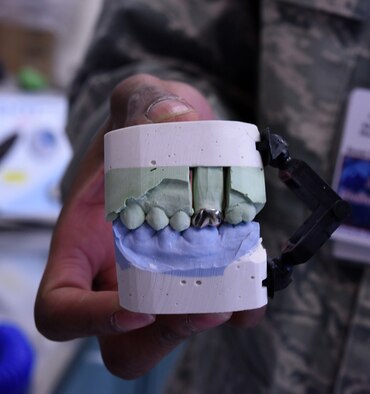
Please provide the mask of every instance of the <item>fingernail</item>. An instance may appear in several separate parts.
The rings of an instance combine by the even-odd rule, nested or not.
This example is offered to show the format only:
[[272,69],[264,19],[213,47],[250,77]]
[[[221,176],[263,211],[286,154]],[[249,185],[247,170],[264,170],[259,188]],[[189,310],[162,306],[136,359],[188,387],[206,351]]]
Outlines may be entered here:
[[145,113],[146,118],[152,122],[157,123],[166,121],[180,117],[191,113],[196,114],[195,109],[189,104],[185,101],[178,97],[174,96],[165,96],[157,99],[149,105],[148,109]]
[[114,312],[111,316],[110,322],[113,329],[117,332],[126,332],[141,328],[147,326],[151,324],[155,321],[155,315],[148,314],[144,314],[136,313],[124,310],[119,310],[121,311]]

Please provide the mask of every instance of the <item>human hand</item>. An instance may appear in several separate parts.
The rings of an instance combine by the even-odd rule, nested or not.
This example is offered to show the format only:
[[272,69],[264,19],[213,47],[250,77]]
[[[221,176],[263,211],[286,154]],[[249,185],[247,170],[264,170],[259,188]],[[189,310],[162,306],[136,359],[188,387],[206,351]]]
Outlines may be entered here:
[[161,315],[157,316],[135,313],[122,309],[119,305],[111,224],[104,220],[103,135],[110,130],[137,124],[212,119],[212,110],[204,98],[198,91],[186,84],[170,81],[163,81],[147,75],[137,75],[126,80],[117,86],[111,97],[111,114],[95,139],[81,165],[68,198],[64,206],[54,232],[48,263],[40,286],[35,306],[35,318],[38,329],[47,337],[54,340],[64,340],[92,335],[98,336],[102,354],[106,366],[113,374],[126,378],[134,378],[146,372],[175,347],[190,335],[219,325],[227,321],[245,327],[256,324],[263,315],[264,308],[245,312],[213,314]]

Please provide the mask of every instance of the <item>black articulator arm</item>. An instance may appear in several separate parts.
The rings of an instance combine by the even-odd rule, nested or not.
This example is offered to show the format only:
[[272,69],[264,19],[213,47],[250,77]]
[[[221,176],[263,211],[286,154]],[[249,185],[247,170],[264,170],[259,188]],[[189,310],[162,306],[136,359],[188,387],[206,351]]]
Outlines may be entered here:
[[261,136],[261,141],[256,144],[257,149],[261,154],[264,165],[269,165],[278,169],[280,178],[303,202],[312,212],[311,216],[302,224],[286,243],[279,257],[268,258],[267,276],[262,285],[267,287],[269,297],[273,297],[275,291],[281,290],[288,286],[291,281],[292,270],[293,266],[303,263],[312,257],[316,252],[330,237],[350,213],[349,204],[340,198],[325,181],[324,181],[303,161],[291,158],[287,144],[278,134],[272,134],[267,129]]

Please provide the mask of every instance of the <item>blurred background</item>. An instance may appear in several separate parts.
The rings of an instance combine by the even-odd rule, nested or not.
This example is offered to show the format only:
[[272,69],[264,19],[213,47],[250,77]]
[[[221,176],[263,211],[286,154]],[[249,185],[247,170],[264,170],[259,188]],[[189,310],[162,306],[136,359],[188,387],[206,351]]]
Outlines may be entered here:
[[71,156],[71,148],[65,134],[65,129],[68,113],[68,88],[86,52],[103,0],[0,0],[0,356],[0,394],[25,393],[33,394],[114,393],[160,393],[171,360],[166,360],[150,374],[132,382],[125,382],[111,376],[104,368],[95,338],[61,343],[57,343],[46,340],[36,330],[33,319],[33,304],[40,279],[46,262],[52,229],[61,208],[60,203],[59,182]]

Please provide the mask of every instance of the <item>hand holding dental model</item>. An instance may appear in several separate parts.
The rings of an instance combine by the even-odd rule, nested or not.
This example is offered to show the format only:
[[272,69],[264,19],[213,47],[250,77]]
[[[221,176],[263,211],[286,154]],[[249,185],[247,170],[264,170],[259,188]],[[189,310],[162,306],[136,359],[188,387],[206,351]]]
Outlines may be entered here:
[[[235,312],[158,315],[132,312],[120,306],[116,270],[116,261],[111,223],[105,220],[104,176],[103,163],[103,137],[109,131],[136,125],[168,122],[210,120],[215,118],[206,99],[195,89],[184,83],[163,80],[147,75],[136,75],[121,82],[112,93],[109,117],[93,141],[81,163],[54,231],[48,261],[35,304],[35,316],[36,324],[41,333],[52,340],[65,340],[92,335],[98,336],[103,359],[107,367],[113,374],[125,378],[132,378],[142,375],[185,339],[192,335],[228,322],[239,327],[250,327],[257,324],[264,314],[265,307]],[[199,240],[199,245],[194,250],[203,257],[207,253],[208,237],[219,231],[216,227],[207,226],[201,229],[191,228],[183,232],[183,237],[186,242],[185,232],[197,232],[198,237],[190,237],[191,242]],[[186,196],[185,203],[176,202],[177,207],[187,208],[178,221],[173,219],[167,202],[160,207],[172,223],[189,223],[192,206]],[[252,231],[246,231],[250,224],[242,222],[236,226],[241,232],[230,234],[226,228],[226,239],[260,239],[252,222]],[[162,250],[162,243],[170,247],[169,236],[180,237],[182,232],[173,229],[170,224],[156,234],[158,242],[158,251]],[[149,236],[157,232],[145,223],[132,233],[132,243],[135,237],[143,240],[140,244],[146,247]],[[124,201],[120,201],[116,207],[113,196],[109,197],[117,226],[124,231],[119,222],[124,216]],[[246,199],[236,193],[247,205],[247,209],[241,211],[241,216],[254,209],[258,210],[262,201],[255,198]],[[214,276],[205,267],[205,279],[219,278],[226,270],[224,262],[213,268]],[[213,252],[217,256],[229,244],[221,242]],[[190,290],[197,289],[197,280],[185,283],[184,290],[191,283]],[[154,272],[148,261],[149,274],[162,275],[161,269]],[[183,175],[185,190],[190,187],[189,178]],[[117,262],[118,269],[125,269],[126,261]],[[140,202],[141,191],[131,202]],[[135,224],[140,224],[143,216],[139,209],[139,219]],[[166,261],[161,261],[156,267],[165,267]],[[152,169],[158,167],[152,163],[145,167]],[[149,190],[148,183],[143,182],[143,189]],[[224,224],[220,227],[231,228],[232,224]],[[246,249],[253,248],[253,241],[251,245],[244,245]],[[139,190],[136,179],[132,184]],[[177,249],[188,251],[186,243],[183,248]],[[236,253],[234,243],[230,251]],[[135,197],[135,193],[130,192],[128,196]],[[205,209],[217,207],[213,204]],[[239,190],[236,185],[230,189]],[[169,262],[173,270],[172,258]],[[243,283],[243,291],[248,287]],[[135,247],[135,256],[139,250]],[[175,285],[179,284],[178,276]]]
[[151,368],[161,359],[189,336],[220,325],[226,322],[241,327],[249,327],[257,324],[264,314],[265,308],[261,308],[233,313],[227,312],[222,313],[157,315],[131,312],[120,306],[117,287],[116,263],[112,235],[112,224],[105,219],[104,199],[103,142],[104,135],[112,130],[135,125],[165,122],[208,120],[215,118],[207,101],[195,88],[183,83],[163,80],[147,75],[136,75],[121,82],[112,93],[109,117],[93,141],[79,167],[54,232],[47,265],[35,305],[35,318],[38,329],[47,337],[54,340],[64,340],[92,335],[98,336],[103,359],[108,369],[117,376],[128,378],[140,376]]

